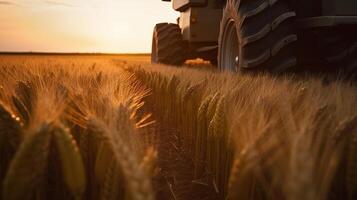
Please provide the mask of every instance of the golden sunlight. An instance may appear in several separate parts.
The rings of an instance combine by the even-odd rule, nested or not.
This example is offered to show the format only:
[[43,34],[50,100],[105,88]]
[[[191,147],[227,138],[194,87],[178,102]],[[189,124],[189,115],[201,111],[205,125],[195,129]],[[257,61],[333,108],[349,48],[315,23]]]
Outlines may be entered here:
[[154,1],[140,0],[92,0],[88,1],[82,0],[53,0],[49,1],[27,0],[16,0],[12,1],[1,1],[0,4],[0,39],[0,51],[28,51],[73,52],[92,52],[123,53],[150,52],[152,30],[156,22],[175,21],[178,15],[170,8],[172,3],[166,3],[158,0]]

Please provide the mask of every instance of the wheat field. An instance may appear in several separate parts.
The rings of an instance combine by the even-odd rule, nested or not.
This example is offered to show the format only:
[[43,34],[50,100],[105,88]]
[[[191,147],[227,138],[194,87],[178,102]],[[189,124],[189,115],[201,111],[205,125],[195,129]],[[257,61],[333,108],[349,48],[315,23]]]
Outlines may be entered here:
[[140,200],[149,199],[285,199],[290,200],[357,199],[357,89],[355,83],[344,80],[326,81],[322,76],[298,77],[294,75],[274,76],[267,74],[236,74],[219,72],[207,63],[200,61],[192,61],[181,67],[150,65],[148,56],[113,55],[109,56],[63,56],[1,55],[0,63],[0,199],[20,200],[65,199],[111,199]]

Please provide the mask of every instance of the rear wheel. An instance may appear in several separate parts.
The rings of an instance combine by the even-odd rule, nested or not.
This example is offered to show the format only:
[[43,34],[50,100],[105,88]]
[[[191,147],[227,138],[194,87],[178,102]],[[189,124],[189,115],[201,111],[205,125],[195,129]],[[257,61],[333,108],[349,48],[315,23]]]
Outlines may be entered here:
[[185,53],[185,43],[183,40],[180,27],[177,24],[162,23],[155,25],[152,42],[151,63],[159,63],[171,65],[181,65],[185,62],[186,58]]
[[327,27],[318,29],[301,31],[299,35],[299,53],[302,66],[305,66],[306,70],[317,72],[329,72],[333,74],[338,74],[344,76],[351,77],[356,76],[357,70],[357,38],[354,36],[357,35],[356,30],[352,27]]
[[334,72],[337,71],[341,71],[346,73],[352,75],[357,73],[357,40],[355,37],[356,33],[355,31],[341,30],[324,30],[317,33],[317,38],[319,41],[319,49],[321,53],[321,57],[323,66],[322,67]]
[[294,19],[296,14],[289,8],[286,1],[278,0],[244,0],[238,1],[232,0],[228,0],[222,17],[219,41],[218,66],[221,70],[238,71],[261,70],[276,72],[294,71],[297,63],[296,52],[296,46],[297,36],[294,27]]

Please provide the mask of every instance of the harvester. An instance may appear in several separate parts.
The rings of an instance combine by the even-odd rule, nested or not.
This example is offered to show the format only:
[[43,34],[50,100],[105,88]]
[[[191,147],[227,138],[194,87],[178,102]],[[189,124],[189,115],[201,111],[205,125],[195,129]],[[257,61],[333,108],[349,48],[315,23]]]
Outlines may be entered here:
[[181,13],[175,24],[171,23],[160,23],[155,26],[153,35],[151,63],[161,63],[171,65],[180,65],[189,59],[201,58],[210,61],[220,69],[239,72],[244,71],[261,70],[273,72],[284,72],[298,70],[299,66],[332,70],[340,70],[348,72],[355,72],[357,68],[357,0],[172,0],[173,9]]

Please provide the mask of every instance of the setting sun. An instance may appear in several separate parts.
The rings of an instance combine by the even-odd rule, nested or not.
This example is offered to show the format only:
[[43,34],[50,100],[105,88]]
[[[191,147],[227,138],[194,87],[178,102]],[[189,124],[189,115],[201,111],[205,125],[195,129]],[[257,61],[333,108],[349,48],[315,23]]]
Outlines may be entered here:
[[154,1],[140,0],[91,0],[87,1],[83,0],[50,0],[46,1],[34,0],[11,0],[7,1],[0,1],[0,43],[0,51],[25,51],[58,52],[94,52],[117,53],[123,53],[150,52],[152,30],[156,22],[175,21],[179,14],[170,9],[171,3],[162,2],[158,0]]

